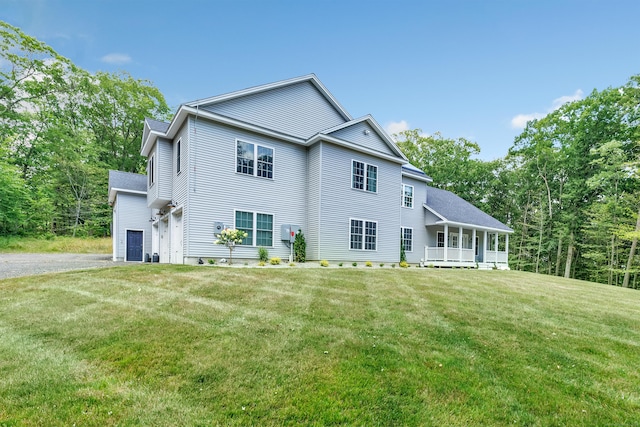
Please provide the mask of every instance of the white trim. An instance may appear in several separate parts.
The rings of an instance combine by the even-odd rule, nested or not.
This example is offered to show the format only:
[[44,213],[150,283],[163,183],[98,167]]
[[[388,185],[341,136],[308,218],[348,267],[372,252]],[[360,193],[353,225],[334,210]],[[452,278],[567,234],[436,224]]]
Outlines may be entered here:
[[[377,220],[369,220],[367,219],[350,217],[348,224],[348,247],[350,251],[358,251],[373,252],[377,252],[378,242],[378,233],[379,229]],[[362,221],[362,249],[351,248],[351,221]],[[365,249],[366,245],[366,224],[367,222],[376,224],[375,245],[375,249]]]
[[155,184],[157,179],[156,154],[155,152],[148,157],[147,168],[147,187],[148,189],[152,188]]
[[405,250],[406,253],[411,253],[413,252],[414,244],[414,228],[412,227],[405,227],[401,226],[401,239],[404,244],[404,230],[411,230],[411,250]]
[[[126,262],[144,262],[145,246],[145,230],[143,229],[127,228],[124,229],[125,234],[124,239],[124,252],[123,261]],[[128,247],[128,232],[131,231],[137,231],[142,232],[142,259],[139,261],[130,261],[127,259]]]
[[[176,147],[174,155],[174,162],[176,169],[176,176],[181,174],[182,168],[182,161],[183,155],[182,138],[179,138],[176,142]],[[180,152],[180,156],[178,159],[178,152]]]
[[242,212],[251,213],[253,218],[252,219],[252,230],[253,236],[251,245],[240,245],[236,247],[258,247],[257,243],[257,214],[268,215],[272,216],[272,227],[271,231],[272,235],[272,242],[271,246],[261,246],[268,248],[274,248],[275,246],[275,215],[271,213],[256,211],[252,210],[234,209],[233,214],[233,228],[237,230],[238,228],[236,222],[236,212]]
[[[402,196],[401,207],[409,209],[413,209],[415,204],[414,202],[415,196],[415,189],[413,185],[407,184],[402,183]],[[411,187],[411,206],[405,206],[405,187]]]
[[[240,138],[236,138],[234,146],[234,172],[239,175],[250,176],[271,180],[275,180],[275,148],[270,146],[253,142]],[[238,163],[238,155],[237,157],[238,150],[237,146],[239,142],[250,144],[254,145],[253,154],[253,159],[254,163],[253,170],[253,174],[246,173],[237,171]],[[258,176],[258,147],[269,149],[272,151],[272,166],[271,177]]]
[[406,164],[406,160],[399,157],[387,154],[374,150],[337,138],[327,135],[323,133],[319,133],[306,140],[303,145],[310,146],[322,141],[350,149],[354,151],[369,155],[373,157],[381,158],[399,164]]
[[147,191],[132,190],[128,189],[120,188],[116,187],[112,187],[109,192],[109,198],[108,200],[111,205],[115,202],[117,194],[120,193],[135,194],[142,195],[146,195]]
[[[358,160],[352,158],[351,161],[350,175],[351,181],[351,189],[362,191],[367,193],[378,194],[378,172],[379,168],[378,166],[364,161]],[[364,176],[363,187],[362,189],[354,187],[354,162],[362,163],[364,166]],[[375,191],[367,190],[368,176],[368,166],[376,167]]]

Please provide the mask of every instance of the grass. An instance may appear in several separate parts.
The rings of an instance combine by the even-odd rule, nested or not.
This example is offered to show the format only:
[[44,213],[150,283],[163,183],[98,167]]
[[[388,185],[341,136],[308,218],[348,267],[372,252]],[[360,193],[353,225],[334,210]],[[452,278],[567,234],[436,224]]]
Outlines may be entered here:
[[0,425],[368,425],[638,425],[640,421],[639,361],[640,341],[640,293],[626,289],[518,272],[423,269],[246,269],[153,265],[146,264],[0,280]]
[[0,253],[84,253],[107,254],[112,253],[112,242],[111,238],[84,238],[62,237],[56,236],[48,238],[10,237],[0,236]]

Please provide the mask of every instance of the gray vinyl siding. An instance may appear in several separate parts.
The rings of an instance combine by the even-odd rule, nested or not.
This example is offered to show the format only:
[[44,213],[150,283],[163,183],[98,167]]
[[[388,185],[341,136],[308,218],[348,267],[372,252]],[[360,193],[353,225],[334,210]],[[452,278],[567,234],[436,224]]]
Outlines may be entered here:
[[[374,130],[367,122],[358,122],[353,125],[331,133],[331,136],[351,142],[364,147],[389,155],[396,155],[387,144]],[[369,133],[365,133],[366,130]]]
[[[190,131],[189,158],[192,166],[197,162],[196,172],[190,171],[191,177],[188,190],[187,203],[184,208],[185,228],[188,228],[188,243],[185,247],[185,257],[201,257],[229,258],[227,247],[215,245],[213,223],[219,221],[231,228],[235,228],[235,210],[263,213],[273,215],[273,246],[267,248],[270,257],[279,256],[284,260],[288,259],[289,249],[281,240],[281,224],[294,224],[306,229],[306,148],[260,135],[200,119],[195,123],[192,119],[189,124],[197,128]],[[236,173],[236,139],[272,148],[274,152],[273,179],[269,179]],[[257,247],[237,246],[233,253],[234,258],[257,259]]]
[[437,216],[430,211],[425,208],[424,207],[425,213],[425,225],[430,225],[434,224],[439,221],[443,220]]
[[336,126],[345,122],[342,116],[327,100],[311,82],[301,82],[299,83],[241,97],[206,106],[200,107],[206,110],[229,117],[287,134],[303,138],[308,138],[326,129]]
[[171,164],[172,160],[172,142],[165,139],[158,138],[148,157],[155,156],[155,183],[147,189],[147,202],[150,207],[159,208],[167,202],[171,200],[173,183]]
[[321,193],[322,175],[321,176],[322,164],[322,144],[316,144],[309,148],[307,156],[307,180],[308,184],[307,199],[307,229],[304,233],[307,246],[307,259],[312,260],[318,260],[319,256],[318,252],[320,233]]
[[[419,263],[424,256],[424,248],[428,240],[427,230],[425,226],[425,209],[423,205],[426,199],[426,194],[427,188],[426,184],[422,181],[403,176],[401,184],[412,185],[414,189],[413,208],[408,208],[402,207],[402,185],[399,188],[402,222],[401,227],[413,228],[413,248],[412,252],[405,252],[407,262],[412,263]],[[400,230],[397,231],[400,235]]]
[[151,252],[151,224],[149,220],[151,216],[151,210],[147,206],[145,195],[141,194],[131,194],[119,192],[117,196],[113,209],[114,228],[115,250],[114,259],[121,261],[125,259],[126,249],[126,230],[144,230],[144,243],[143,254]]
[[[180,129],[177,133],[172,142],[172,147],[171,164],[170,168],[172,179],[172,195],[171,199],[175,202],[177,206],[182,206],[183,210],[183,214],[182,218],[183,224],[183,254],[185,257],[189,253],[190,241],[189,237],[191,234],[189,224],[190,217],[189,212],[190,206],[188,202],[188,196],[190,172],[191,168],[186,165],[191,164],[193,168],[193,159],[189,158],[190,150],[189,132],[192,119],[191,116]],[[176,146],[179,139],[181,142],[181,170],[179,174],[177,172],[177,153]]]
[[[398,190],[401,186],[401,169],[398,164],[349,150],[345,148],[322,142],[322,152],[320,224],[321,229],[318,255],[322,259],[350,261],[395,262],[399,261],[399,234],[401,219]],[[377,251],[351,250],[349,242],[350,218],[377,222]],[[352,160],[365,162],[378,167],[377,194],[351,188],[352,170]]]

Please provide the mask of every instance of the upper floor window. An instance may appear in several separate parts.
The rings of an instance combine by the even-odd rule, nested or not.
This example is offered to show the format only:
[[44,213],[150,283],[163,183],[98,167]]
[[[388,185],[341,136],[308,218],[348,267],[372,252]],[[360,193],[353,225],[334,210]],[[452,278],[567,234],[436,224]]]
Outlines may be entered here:
[[155,182],[155,157],[153,154],[148,160],[147,168],[148,182],[148,187],[151,187]]
[[179,174],[181,170],[181,140],[180,138],[177,142],[176,147],[176,173]]
[[377,166],[354,160],[352,162],[352,188],[363,190],[370,192],[377,192]]
[[402,206],[408,208],[413,208],[414,187],[410,185],[403,184],[402,187]]
[[377,222],[364,220],[350,219],[350,249],[363,250],[371,250],[375,251],[377,246]]
[[239,173],[272,179],[273,177],[273,149],[271,148],[243,141],[236,140],[236,171]]

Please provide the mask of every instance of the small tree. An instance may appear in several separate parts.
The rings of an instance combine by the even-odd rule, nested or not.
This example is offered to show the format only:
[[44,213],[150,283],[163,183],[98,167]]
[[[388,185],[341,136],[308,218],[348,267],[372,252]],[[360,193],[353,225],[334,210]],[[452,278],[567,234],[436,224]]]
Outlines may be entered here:
[[224,229],[221,233],[217,235],[217,240],[213,243],[228,246],[230,254],[229,259],[229,265],[233,264],[232,263],[232,252],[237,244],[241,244],[243,239],[249,235],[247,233],[241,230],[229,229]]
[[406,257],[404,245],[403,239],[401,237],[400,244],[400,261],[402,262],[406,262]]
[[306,243],[304,235],[299,229],[295,237],[294,246],[294,258],[295,262],[306,262]]

